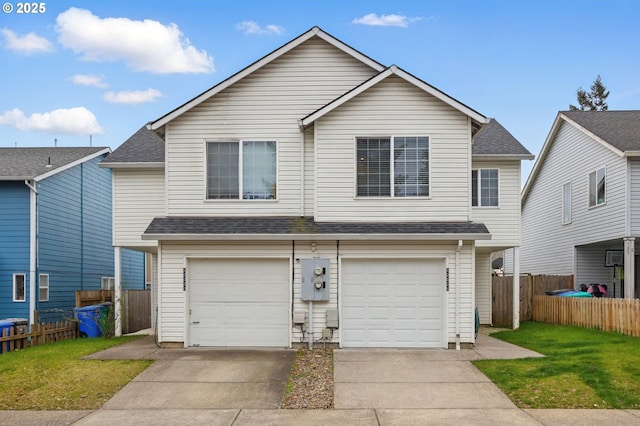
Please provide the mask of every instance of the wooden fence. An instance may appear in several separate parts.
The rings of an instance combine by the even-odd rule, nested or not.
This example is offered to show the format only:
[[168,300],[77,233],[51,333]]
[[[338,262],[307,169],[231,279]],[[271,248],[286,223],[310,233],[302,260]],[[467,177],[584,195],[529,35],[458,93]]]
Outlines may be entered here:
[[23,349],[25,348],[63,340],[74,339],[78,337],[78,324],[74,321],[59,321],[59,322],[39,324],[32,324],[30,333],[23,332],[23,327],[15,327],[5,328],[0,332],[0,353]]
[[[527,275],[520,275],[520,321],[527,321],[532,319],[533,305],[533,297],[536,295],[543,295],[545,291],[566,288],[573,288],[573,276],[541,275]],[[513,319],[513,276],[494,276],[492,279],[492,321],[494,326],[511,328]]]
[[546,323],[578,326],[616,332],[632,336],[640,336],[640,299],[587,298],[580,298],[549,296],[540,295],[533,298],[533,320]]
[[[151,307],[150,290],[122,290],[122,334],[131,333],[151,327]],[[78,290],[76,293],[76,307],[88,306],[108,302],[113,302],[114,298],[114,290]]]

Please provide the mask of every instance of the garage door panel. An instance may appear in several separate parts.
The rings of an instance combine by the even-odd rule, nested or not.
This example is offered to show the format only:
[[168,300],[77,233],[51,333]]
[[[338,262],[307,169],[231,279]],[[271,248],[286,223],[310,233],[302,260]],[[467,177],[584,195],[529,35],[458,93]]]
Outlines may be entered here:
[[287,346],[289,338],[289,259],[197,259],[189,261],[190,309],[190,344],[196,346]]
[[443,259],[342,259],[342,344],[346,347],[442,347],[444,320],[443,309],[444,263]]

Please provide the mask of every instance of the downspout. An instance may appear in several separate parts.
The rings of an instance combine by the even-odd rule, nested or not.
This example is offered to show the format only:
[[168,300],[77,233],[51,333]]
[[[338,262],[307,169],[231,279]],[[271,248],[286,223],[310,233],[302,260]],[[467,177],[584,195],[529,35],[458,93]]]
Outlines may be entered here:
[[305,216],[305,165],[304,159],[305,155],[305,143],[304,130],[301,125],[301,139],[300,166],[301,173],[300,186],[300,218]]
[[460,263],[460,251],[463,245],[463,240],[459,240],[456,248],[455,259],[455,314],[456,322],[455,326],[456,340],[456,350],[460,351],[460,318],[459,320],[460,312],[460,292],[459,285],[460,281],[459,277]]
[[36,248],[37,240],[37,213],[36,209],[37,203],[37,191],[35,187],[35,181],[32,183],[25,179],[24,183],[30,190],[30,238],[29,245],[30,249],[29,274],[29,326],[33,325],[35,320],[36,300],[36,260],[37,252]]

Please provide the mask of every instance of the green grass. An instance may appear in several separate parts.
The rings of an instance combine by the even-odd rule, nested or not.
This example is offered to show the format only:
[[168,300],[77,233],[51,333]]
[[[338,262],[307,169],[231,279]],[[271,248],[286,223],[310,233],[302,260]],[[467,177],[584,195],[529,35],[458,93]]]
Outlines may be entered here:
[[79,410],[99,408],[120,389],[150,365],[153,361],[143,360],[81,360],[82,357],[140,337],[138,335],[107,339],[103,338],[69,340],[6,353],[0,355],[0,410]]
[[534,358],[515,360],[489,360],[473,361],[475,365],[505,392],[519,408],[595,408],[640,409],[640,338],[576,327],[526,322],[516,331],[506,331],[495,333],[490,336],[545,354],[545,358]]

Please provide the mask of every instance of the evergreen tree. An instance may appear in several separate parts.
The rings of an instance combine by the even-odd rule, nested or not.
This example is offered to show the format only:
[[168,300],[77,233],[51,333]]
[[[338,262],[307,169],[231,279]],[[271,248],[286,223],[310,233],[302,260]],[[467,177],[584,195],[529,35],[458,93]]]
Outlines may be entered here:
[[577,99],[579,106],[569,105],[570,110],[593,111],[604,111],[608,110],[608,106],[606,102],[609,92],[602,82],[600,74],[590,87],[590,92],[586,92],[581,86],[577,91]]

